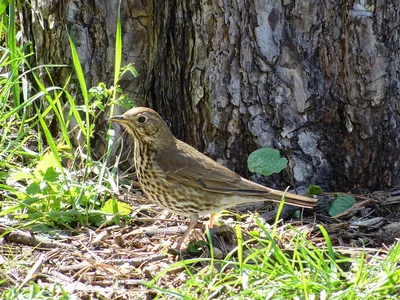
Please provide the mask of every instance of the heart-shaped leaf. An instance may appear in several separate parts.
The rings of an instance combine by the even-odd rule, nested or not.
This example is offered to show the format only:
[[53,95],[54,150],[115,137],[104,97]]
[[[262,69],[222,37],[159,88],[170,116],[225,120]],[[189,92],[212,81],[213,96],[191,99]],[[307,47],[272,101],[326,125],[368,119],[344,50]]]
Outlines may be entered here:
[[338,194],[337,198],[334,200],[330,207],[328,212],[330,216],[335,216],[341,213],[342,213],[353,206],[356,202],[356,201],[353,196],[349,195],[346,195]]
[[251,153],[248,158],[248,167],[251,172],[253,172],[264,175],[264,176],[268,176],[274,173],[278,173],[284,169],[288,165],[288,160],[280,157],[280,154],[278,150],[271,148],[262,148]]

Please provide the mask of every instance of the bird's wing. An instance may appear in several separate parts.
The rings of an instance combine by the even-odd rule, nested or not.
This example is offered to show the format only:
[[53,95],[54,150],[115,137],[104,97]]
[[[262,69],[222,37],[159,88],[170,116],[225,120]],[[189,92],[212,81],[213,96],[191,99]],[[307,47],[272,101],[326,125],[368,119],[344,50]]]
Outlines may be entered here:
[[169,148],[161,152],[157,158],[158,165],[165,173],[169,182],[176,182],[184,185],[218,193],[242,195],[264,195],[269,193],[269,189],[247,180],[211,159],[190,146],[176,139],[176,143]]

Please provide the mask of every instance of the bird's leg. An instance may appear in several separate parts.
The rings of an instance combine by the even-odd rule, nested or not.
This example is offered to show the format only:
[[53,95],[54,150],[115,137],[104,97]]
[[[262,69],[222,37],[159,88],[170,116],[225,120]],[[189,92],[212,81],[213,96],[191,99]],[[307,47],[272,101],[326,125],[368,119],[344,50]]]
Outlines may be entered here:
[[197,223],[199,218],[198,214],[194,214],[190,215],[190,221],[189,225],[186,230],[184,234],[178,241],[177,246],[176,244],[176,249],[179,250],[181,249],[182,244],[184,241],[189,235],[191,231],[195,226]]
[[209,226],[210,229],[214,227],[213,226],[214,214],[212,213],[211,215],[210,213]]

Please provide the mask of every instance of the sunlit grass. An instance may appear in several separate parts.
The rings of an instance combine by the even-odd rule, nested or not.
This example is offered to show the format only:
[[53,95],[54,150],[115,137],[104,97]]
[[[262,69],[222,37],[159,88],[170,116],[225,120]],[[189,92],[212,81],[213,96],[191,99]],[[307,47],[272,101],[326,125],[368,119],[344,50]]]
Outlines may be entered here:
[[[327,232],[323,226],[319,225],[319,230],[324,238],[324,243],[317,246],[309,239],[308,234],[300,231],[292,226],[278,226],[280,222],[279,217],[283,202],[281,201],[275,223],[271,226],[263,224],[258,218],[255,219],[258,226],[256,230],[251,232],[252,238],[244,241],[240,226],[236,226],[237,247],[230,252],[224,259],[220,260],[213,257],[208,258],[182,260],[163,270],[146,286],[159,292],[158,299],[173,299],[177,297],[184,299],[208,299],[212,298],[231,299],[387,299],[397,299],[400,288],[400,270],[398,266],[400,259],[400,242],[395,243],[387,254],[381,253],[378,249],[373,251],[360,248],[350,248],[346,250],[334,247]],[[164,279],[168,273],[178,268],[183,270],[184,275],[180,285],[174,288],[165,288],[168,283]]]
[[[306,234],[300,232],[289,226],[286,228],[294,233],[289,241],[282,241],[280,236],[270,234],[271,230],[258,221],[260,235],[242,243],[239,238],[238,246],[223,260],[211,259],[191,259],[177,262],[157,275],[147,286],[159,292],[159,299],[172,299],[177,296],[186,299],[207,299],[214,297],[224,299],[371,299],[375,298],[384,299],[396,299],[400,286],[398,263],[400,256],[400,242],[393,245],[388,254],[384,255],[378,252],[370,254],[363,249],[350,249],[345,253],[331,246],[331,241],[326,234],[324,247],[317,247],[308,240]],[[163,277],[174,268],[183,268],[186,278],[179,287],[166,289]],[[321,226],[320,231],[326,231]]]
[[[22,40],[17,39],[20,24],[16,20],[18,2],[9,1],[8,12],[0,15],[0,37],[4,39],[1,44],[6,46],[0,48],[0,146],[0,217],[17,221],[15,228],[26,228],[34,232],[76,228],[81,226],[100,225],[114,214],[126,214],[130,211],[116,202],[113,194],[117,185],[114,181],[115,174],[110,172],[107,162],[114,140],[114,134],[110,125],[108,129],[104,156],[98,160],[93,159],[91,145],[97,122],[109,114],[113,114],[115,105],[124,106],[131,105],[132,101],[124,96],[117,83],[127,71],[136,77],[136,71],[132,65],[121,68],[122,54],[121,25],[119,20],[117,25],[114,85],[108,88],[103,82],[93,88],[88,89],[72,36],[69,41],[72,57],[72,65],[51,65],[31,66],[30,61],[33,54],[30,43],[22,44]],[[14,260],[11,251],[6,263],[1,264],[0,273],[1,299],[8,299],[70,299],[61,287],[56,285],[43,287],[32,282],[15,286],[12,276],[7,275],[16,268],[23,273],[27,271],[23,261]],[[70,71],[70,76],[63,82],[56,82],[51,76],[53,68],[65,68]],[[79,93],[72,95],[69,89],[72,81],[78,82]],[[46,84],[42,80],[38,73],[46,75]],[[111,200],[114,204],[110,210],[107,199]],[[2,234],[13,231],[12,227]],[[52,127],[57,124],[57,133]],[[119,222],[118,218],[114,217],[114,222]],[[28,83],[28,77],[34,81]]]
[[[72,66],[58,65],[31,66],[27,59],[33,54],[28,44],[23,44],[16,38],[19,24],[16,23],[14,2],[10,1],[8,14],[1,16],[1,26],[3,42],[7,47],[1,48],[0,63],[0,109],[0,166],[1,188],[7,193],[2,193],[2,204],[1,216],[9,215],[28,221],[35,220],[50,227],[60,226],[70,228],[79,225],[101,224],[104,220],[105,215],[118,212],[118,205],[114,205],[113,211],[101,210],[104,205],[104,199],[112,199],[117,185],[114,181],[115,174],[111,173],[107,163],[114,140],[113,130],[110,125],[107,132],[105,154],[100,160],[93,160],[91,145],[97,122],[106,114],[113,113],[115,105],[125,105],[132,102],[123,95],[117,83],[125,73],[129,72],[135,76],[136,72],[132,65],[121,68],[122,54],[121,25],[119,20],[117,25],[114,85],[109,88],[102,83],[97,87],[88,90],[72,36],[69,40],[72,57]],[[72,72],[64,83],[54,82],[50,68],[67,68]],[[73,79],[79,83],[79,93],[71,96],[68,87]],[[38,72],[46,73],[46,82],[53,84],[49,86],[41,82]],[[28,88],[27,75],[35,81]],[[50,126],[57,123],[57,134]]]

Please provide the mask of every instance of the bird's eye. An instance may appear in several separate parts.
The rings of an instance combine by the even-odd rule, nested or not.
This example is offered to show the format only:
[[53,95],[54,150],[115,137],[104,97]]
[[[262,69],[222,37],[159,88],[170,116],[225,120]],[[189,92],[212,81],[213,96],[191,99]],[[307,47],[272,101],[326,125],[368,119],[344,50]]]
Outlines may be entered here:
[[146,121],[146,117],[144,116],[140,116],[138,119],[138,123],[142,124]]

